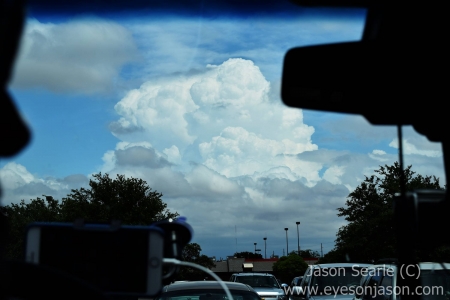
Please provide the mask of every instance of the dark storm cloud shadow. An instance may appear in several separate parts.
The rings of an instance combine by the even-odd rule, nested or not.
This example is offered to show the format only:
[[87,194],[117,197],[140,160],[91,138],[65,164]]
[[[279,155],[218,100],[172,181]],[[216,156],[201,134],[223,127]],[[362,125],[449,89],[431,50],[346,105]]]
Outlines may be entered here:
[[146,181],[151,188],[160,192],[164,195],[164,199],[171,203],[182,203],[184,198],[192,199],[192,203],[202,203],[207,202],[211,203],[224,202],[230,199],[236,199],[241,197],[245,193],[244,188],[240,186],[235,182],[216,172],[200,164],[192,163],[192,170],[186,173],[175,170],[172,165],[162,157],[154,157],[154,150],[145,148],[140,147],[132,147],[122,151],[120,155],[126,156],[131,153],[126,151],[132,149],[136,150],[129,157],[125,157],[120,164],[118,159],[116,150],[116,168],[108,172],[110,174],[126,174],[130,176],[141,178]]
[[[47,185],[43,183],[39,182],[32,182],[23,185],[14,189],[10,189],[5,192],[2,198],[1,205],[10,205],[13,203],[18,203],[23,200],[27,203],[34,199],[38,198],[44,198],[44,196],[52,196],[55,200],[61,201],[65,197],[71,192],[71,188],[65,188],[53,189]],[[80,186],[75,186],[72,188],[80,188]]]
[[[185,215],[191,220],[202,247],[212,255],[232,255],[237,247],[239,251],[251,251],[250,246],[246,249],[242,241],[258,241],[266,234],[271,243],[270,249],[276,249],[277,254],[281,254],[281,249],[285,247],[284,227],[289,227],[291,236],[295,226],[295,221],[300,220],[302,224],[302,238],[307,240],[311,245],[310,239],[315,238],[330,243],[334,242],[336,232],[345,221],[337,216],[337,208],[344,205],[349,190],[342,185],[334,185],[324,180],[319,182],[316,186],[309,188],[299,181],[294,182],[286,179],[272,178],[274,179],[262,178],[255,181],[249,176],[234,179],[242,186],[262,192],[267,199],[273,199],[275,206],[258,204],[255,200],[249,199],[243,195],[241,199],[229,197],[228,199],[222,195],[205,202],[190,200],[182,201],[190,207],[183,210]],[[223,252],[217,246],[218,240],[225,241],[224,245],[228,245]],[[235,245],[234,226],[238,226],[238,246]]]
[[117,165],[122,166],[142,166],[154,169],[167,167],[173,165],[163,157],[159,156],[153,148],[147,148],[140,146],[135,146],[122,150],[116,150],[115,154],[117,161],[116,160]]
[[14,74],[11,85],[18,88],[42,87],[58,93],[64,92],[79,93],[109,93],[114,90],[114,84],[120,76],[121,70],[126,66],[136,61],[139,56],[132,33],[119,24],[105,20],[94,18],[78,18],[60,24],[46,23],[41,23],[36,19],[28,19],[24,31],[21,48],[19,52]]
[[[324,180],[319,181],[316,185],[310,188],[306,186],[299,181],[292,181],[285,179],[273,179],[264,183],[265,194],[269,197],[283,197],[279,204],[280,210],[284,216],[295,214],[297,210],[305,211],[328,210],[332,206],[336,206],[335,199],[340,199],[344,202],[349,193],[347,188],[342,185],[332,184]],[[285,209],[289,207],[289,211]]]
[[61,180],[60,181],[61,183],[66,184],[67,184],[70,189],[75,189],[83,187],[87,187],[89,183],[89,179],[87,176],[80,174],[75,174],[67,176]]
[[447,181],[445,171],[443,166],[444,164],[443,157],[429,157],[421,155],[414,154],[412,155],[405,155],[404,162],[405,167],[411,165],[414,172],[423,176],[436,176],[439,180],[440,184],[443,188]]
[[341,161],[347,160],[350,153],[349,151],[345,151],[331,150],[322,148],[317,150],[311,151],[305,151],[301,153],[296,155],[299,160],[306,161],[321,163],[327,165],[337,160],[343,160]]
[[114,121],[109,123],[108,128],[113,134],[117,134],[118,135],[122,134],[126,134],[138,132],[144,132],[144,129],[141,127],[135,126],[125,127],[120,124],[120,122],[116,121]]
[[301,217],[306,218],[319,212],[323,215],[328,215],[331,211],[334,216],[336,215],[336,209],[344,204],[345,200],[349,193],[347,188],[342,185],[335,185],[323,180],[319,181],[314,187],[308,187],[299,181],[292,181],[285,179],[259,179],[254,186],[255,188],[258,184],[268,198],[275,198],[279,199],[276,208],[258,208],[258,210],[253,209],[253,213],[247,216],[257,220],[267,220],[280,221],[297,217]]
[[[284,180],[271,180],[270,187],[271,185],[270,193],[274,195],[282,195],[286,198],[279,202],[281,211],[276,214],[280,216],[280,228],[284,226],[289,228],[290,243],[293,242],[293,233],[295,236],[295,221],[301,221],[300,230],[302,239],[302,243],[306,242],[311,245],[317,240],[330,242],[334,242],[338,230],[346,220],[337,216],[338,208],[344,206],[347,197],[349,193],[347,188],[342,185],[334,185],[324,180],[320,181],[312,188],[307,187],[298,182],[292,182]],[[256,215],[255,219],[264,219],[270,216],[272,212],[264,212]],[[278,248],[286,246],[282,239],[278,241]],[[320,242],[316,242],[317,249],[320,245]],[[289,249],[296,248],[293,244]]]
[[403,129],[403,138],[406,139],[410,143],[416,146],[418,149],[423,150],[427,150],[442,151],[442,143],[438,142],[430,142],[425,135],[423,135],[419,133],[411,126],[404,126]]
[[169,203],[171,207],[174,207],[178,201],[177,199],[190,196],[194,194],[192,188],[186,180],[183,173],[178,172],[174,171],[169,168],[161,168],[159,169],[152,169],[141,172],[145,175],[141,177],[148,183],[148,185],[152,188],[163,194],[163,199]]
[[38,195],[35,197],[41,197],[41,195],[50,195],[54,194],[55,190],[52,189],[46,185],[42,183],[38,182],[33,182],[26,184],[19,187],[13,190],[14,195]]
[[375,173],[373,171],[379,169],[379,166],[391,165],[396,161],[398,161],[398,155],[385,153],[384,155],[371,153],[352,153],[346,150],[331,150],[323,148],[315,151],[309,151],[298,154],[297,158],[303,161],[311,161],[323,164],[322,168],[319,172],[319,176],[323,177],[325,172],[332,167],[342,168],[343,174],[339,176],[340,183],[352,189],[359,185],[364,178],[364,176],[369,176]]

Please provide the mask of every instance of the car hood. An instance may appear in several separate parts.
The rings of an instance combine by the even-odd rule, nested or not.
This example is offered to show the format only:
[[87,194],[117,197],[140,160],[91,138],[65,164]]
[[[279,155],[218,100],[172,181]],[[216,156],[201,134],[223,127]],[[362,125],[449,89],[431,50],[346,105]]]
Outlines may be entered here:
[[319,295],[311,296],[310,300],[329,300],[333,299],[342,300],[352,300],[354,297],[355,296],[350,294],[348,295],[339,294],[337,295],[332,294],[330,295]]
[[281,289],[269,287],[253,287],[253,288],[258,294],[263,295],[272,295],[276,296],[282,294],[284,294],[284,291]]

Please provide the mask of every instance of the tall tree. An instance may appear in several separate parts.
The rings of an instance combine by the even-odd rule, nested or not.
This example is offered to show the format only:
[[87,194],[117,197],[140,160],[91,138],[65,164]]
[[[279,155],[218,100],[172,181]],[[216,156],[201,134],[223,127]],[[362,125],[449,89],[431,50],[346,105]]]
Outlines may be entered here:
[[282,256],[278,261],[273,264],[273,271],[277,278],[281,279],[283,283],[289,284],[294,277],[299,276],[303,276],[308,266],[306,262],[296,253],[291,253],[287,256]]
[[[300,250],[299,255],[303,258],[318,258],[320,257],[320,253],[317,251],[312,250],[310,249],[306,249],[304,250]],[[297,254],[298,251],[296,250],[294,250],[289,253],[291,254]]]
[[63,198],[61,206],[61,218],[70,221],[80,217],[89,220],[107,222],[115,219],[120,220],[125,224],[136,225],[145,225],[152,222],[176,217],[179,213],[171,213],[167,208],[167,204],[162,201],[162,194],[152,190],[144,180],[137,178],[127,178],[123,175],[119,175],[114,179],[110,178],[108,174],[103,174],[99,173],[92,176],[94,179],[90,180],[88,189],[82,188],[74,190],[65,198]]
[[108,174],[97,173],[89,183],[89,188],[74,189],[61,202],[49,196],[33,199],[28,203],[23,200],[19,203],[0,207],[0,211],[6,218],[9,229],[6,241],[5,254],[8,258],[21,259],[23,255],[23,240],[27,224],[34,222],[72,222],[80,218],[84,219],[88,222],[109,222],[113,220],[120,220],[123,224],[132,225],[147,225],[153,222],[177,217],[178,213],[172,213],[167,208],[167,204],[162,201],[162,194],[152,190],[144,180],[136,178],[127,178],[123,175],[119,175],[114,179],[110,178]]
[[[188,243],[184,248],[182,254],[182,260],[185,261],[197,264],[209,269],[210,269],[216,266],[213,260],[207,256],[200,253],[202,250],[199,244],[195,243]],[[179,271],[176,276],[176,280],[199,280],[203,279],[209,275],[200,270],[194,268],[188,267],[182,267]]]
[[243,251],[245,252],[238,252],[234,253],[234,257],[239,258],[257,259],[261,259],[263,258],[261,254],[259,253],[255,253],[247,251]]
[[[398,162],[396,162],[392,165],[380,166],[375,175],[368,177],[352,192],[350,193],[346,202],[345,207],[338,208],[338,216],[344,217],[348,224],[340,228],[337,233],[336,246],[332,254],[333,257],[341,259],[345,257],[351,261],[360,262],[372,262],[381,258],[394,257],[397,255],[396,251],[397,247],[394,229],[393,208],[393,203],[394,195],[400,192],[400,186],[402,171]],[[403,171],[407,191],[411,191],[415,189],[442,189],[439,183],[439,179],[434,176],[423,176],[411,170],[411,165],[406,168]]]

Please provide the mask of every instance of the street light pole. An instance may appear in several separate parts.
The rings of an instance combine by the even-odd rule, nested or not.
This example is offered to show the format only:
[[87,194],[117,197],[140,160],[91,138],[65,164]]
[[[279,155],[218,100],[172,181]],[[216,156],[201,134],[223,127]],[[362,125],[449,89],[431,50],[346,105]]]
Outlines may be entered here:
[[289,255],[288,246],[288,235],[287,231],[288,233],[288,228],[284,228],[284,229],[286,232],[286,245],[287,245],[286,249],[287,249],[286,253],[287,257]]
[[267,237],[264,237],[263,240],[264,240],[265,248],[265,260],[267,258],[266,255],[266,243]]
[[300,257],[300,252],[299,237],[299,229],[300,221],[298,221],[296,222],[297,228],[298,243],[298,254]]
[[257,243],[254,243],[255,249],[254,253],[256,256],[256,247]]

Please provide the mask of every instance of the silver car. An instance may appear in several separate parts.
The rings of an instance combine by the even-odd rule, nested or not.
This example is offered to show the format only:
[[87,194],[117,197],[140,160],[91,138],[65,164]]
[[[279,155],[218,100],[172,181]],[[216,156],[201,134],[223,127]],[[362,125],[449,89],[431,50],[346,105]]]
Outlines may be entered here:
[[248,285],[255,289],[256,292],[260,295],[263,300],[286,300],[287,298],[285,292],[274,275],[266,273],[236,273],[231,276],[229,281],[243,283]]
[[[450,299],[450,263],[423,262],[418,264],[419,270],[416,269],[417,265],[406,265],[400,268],[395,264],[377,264],[372,267],[363,281],[361,281],[360,293],[353,300],[396,300],[400,299],[402,295],[411,295],[416,294],[422,296],[423,299]],[[408,287],[400,287],[397,285],[398,275],[403,277],[408,276],[418,276],[420,283],[416,291],[409,291]]]
[[292,287],[292,290],[288,292],[290,300],[313,300],[346,299],[351,300],[355,295],[355,293],[360,285],[362,276],[367,272],[367,268],[372,264],[343,263],[336,263],[334,264],[322,264],[309,266],[305,273],[300,286]]
[[[187,281],[185,282],[176,282],[164,287],[161,294],[153,300],[229,300],[221,285],[216,281]],[[247,285],[239,283],[225,282],[224,283],[229,290],[234,300],[261,300],[261,299],[254,289]]]

